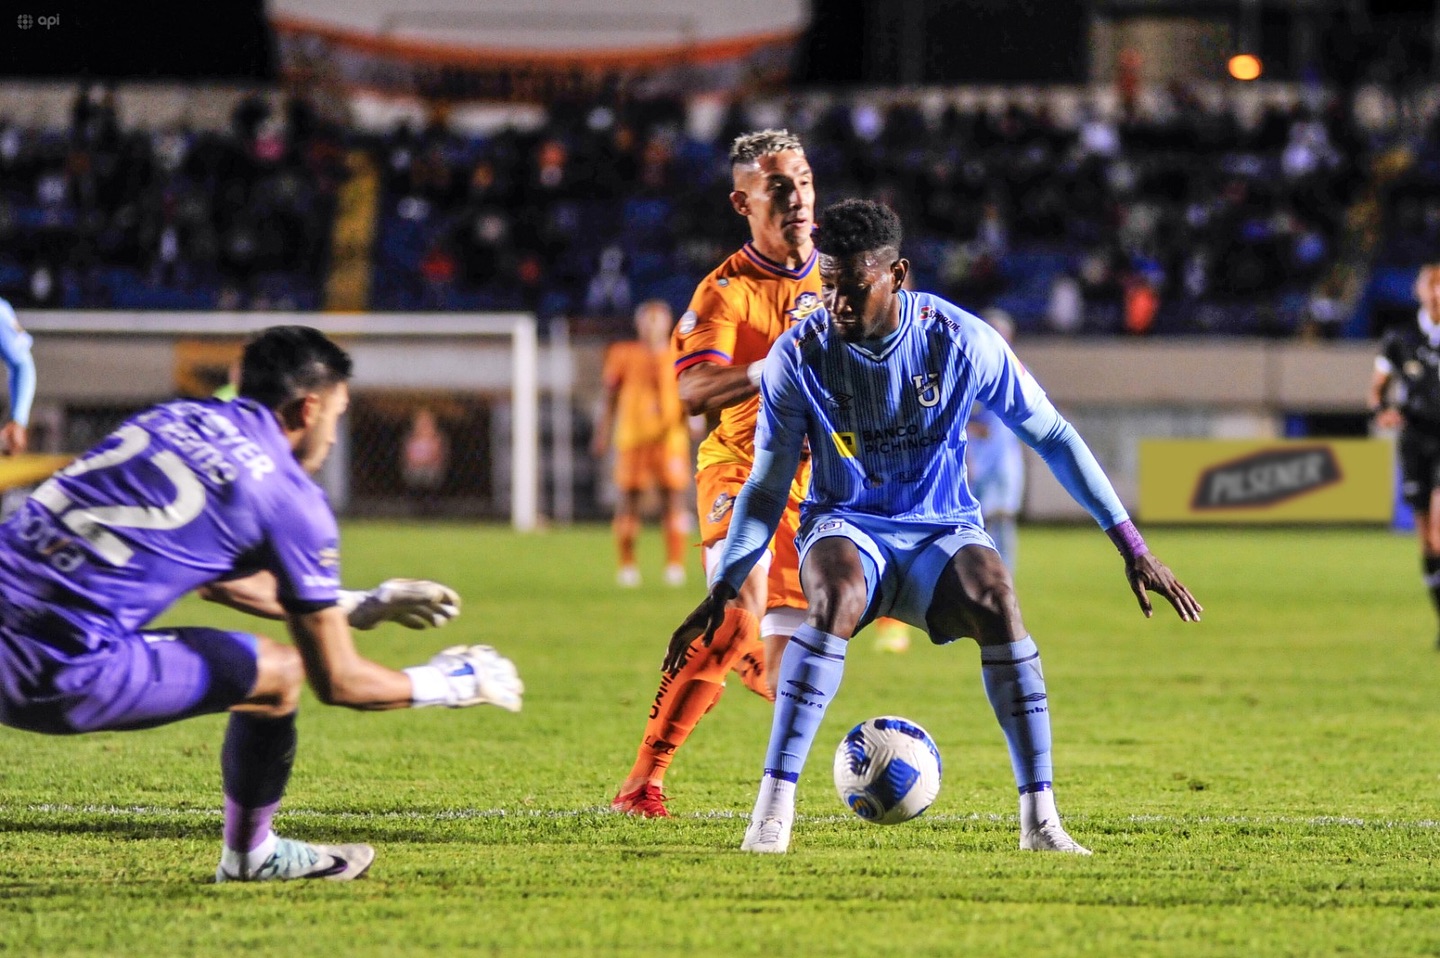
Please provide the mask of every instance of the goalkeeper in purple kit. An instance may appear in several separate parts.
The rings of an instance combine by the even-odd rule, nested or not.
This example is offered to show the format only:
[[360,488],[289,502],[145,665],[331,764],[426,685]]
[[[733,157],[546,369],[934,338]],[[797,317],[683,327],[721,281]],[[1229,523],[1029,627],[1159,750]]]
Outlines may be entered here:
[[[459,599],[452,590],[433,582],[395,578],[366,593],[340,589],[338,528],[327,500],[310,475],[321,466],[335,441],[336,423],[347,407],[351,358],[318,331],[301,325],[266,329],[244,349],[238,400],[169,401],[139,414],[36,490],[0,529],[0,725],[49,734],[141,729],[224,710],[231,712],[221,757],[224,798],[224,844],[216,880],[351,879],[365,873],[375,854],[368,844],[317,845],[276,837],[270,826],[289,778],[296,747],[295,713],[306,680],[323,703],[364,710],[493,704],[518,712],[523,688],[512,663],[487,646],[452,647],[423,665],[397,672],[368,660],[357,652],[350,630],[392,621],[414,628],[442,625],[459,613]],[[147,629],[146,625],[184,594],[196,590],[207,599],[286,624],[294,646],[253,634],[195,627]]]
[[1019,794],[1021,850],[1090,854],[1062,828],[1054,799],[1048,700],[1038,650],[1022,621],[1010,573],[983,528],[979,504],[967,486],[964,462],[967,419],[978,400],[1033,448],[1117,545],[1141,610],[1150,616],[1149,590],[1164,596],[1184,621],[1198,621],[1201,607],[1167,567],[1150,554],[1094,457],[995,331],[973,315],[933,295],[902,291],[909,264],[900,257],[901,225],[892,210],[873,202],[845,201],[821,215],[817,240],[824,306],[778,338],[764,365],[754,468],[741,493],[708,596],[673,635],[664,668],[677,669],[691,640],[718,627],[724,609],[775,530],[801,449],[808,438],[814,470],[797,540],[809,613],[782,656],[772,730],[761,784],[742,850],[783,854],[789,847],[796,783],[824,714],[840,685],[849,639],[875,616],[890,616],[926,630],[937,645],[970,636],[978,641],[984,687],[1007,742]]

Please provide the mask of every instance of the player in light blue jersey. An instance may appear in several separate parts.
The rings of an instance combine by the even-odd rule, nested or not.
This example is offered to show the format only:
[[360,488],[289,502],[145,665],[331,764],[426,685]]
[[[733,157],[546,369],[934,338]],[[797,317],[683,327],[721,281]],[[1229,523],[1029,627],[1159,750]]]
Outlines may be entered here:
[[36,386],[36,371],[31,352],[32,338],[22,328],[11,305],[0,297],[0,356],[8,370],[9,396],[8,418],[0,426],[0,455],[19,455],[28,450],[28,423]]
[[808,438],[814,475],[798,538],[808,617],[782,656],[776,705],[762,782],[742,850],[786,852],[793,822],[795,785],[827,706],[839,688],[849,639],[876,615],[889,615],[924,629],[938,645],[969,636],[979,641],[984,687],[1006,739],[1020,796],[1020,849],[1088,854],[1062,827],[1054,802],[1048,703],[1039,654],[1021,619],[1010,574],[980,524],[980,506],[967,485],[964,464],[967,418],[978,400],[1037,452],[1070,492],[1105,529],[1124,557],[1126,575],[1145,615],[1153,612],[1146,590],[1164,595],[1184,621],[1198,621],[1202,607],[1148,550],[1092,455],[994,330],[970,314],[937,297],[900,291],[909,263],[899,256],[901,229],[896,214],[878,203],[846,200],[822,214],[818,236],[824,308],[778,338],[764,366],[754,469],[737,500],[733,522],[707,597],[674,634],[664,667],[674,669],[695,637],[710,634],[776,527],[788,480]]
[[[983,405],[976,404],[968,424],[965,458],[967,480],[980,506],[985,530],[1013,575],[1017,567],[1018,547],[1017,518],[1022,504],[1024,489],[1024,460],[1019,438],[1001,422],[1000,418]],[[994,309],[983,312],[982,317],[1010,345],[1013,341],[1014,324],[1003,311]]]
[[[418,667],[397,672],[365,659],[357,651],[350,630],[392,620],[414,628],[443,624],[458,613],[458,597],[443,585],[417,580],[390,580],[368,593],[340,589],[337,523],[319,486],[310,477],[325,461],[348,401],[349,356],[315,329],[290,326],[267,329],[244,349],[238,400],[171,401],[142,412],[42,486],[0,528],[0,725],[52,735],[149,728],[201,714],[231,711],[221,756],[225,840],[216,880],[349,879],[364,874],[375,854],[368,844],[314,845],[277,837],[270,827],[294,763],[299,692],[306,679],[322,702],[365,710],[492,703],[518,712],[523,689],[512,663],[487,646],[452,647]],[[145,625],[184,594],[198,589],[204,597],[265,618],[285,620],[294,645],[283,645],[258,635],[194,627],[146,629]]]

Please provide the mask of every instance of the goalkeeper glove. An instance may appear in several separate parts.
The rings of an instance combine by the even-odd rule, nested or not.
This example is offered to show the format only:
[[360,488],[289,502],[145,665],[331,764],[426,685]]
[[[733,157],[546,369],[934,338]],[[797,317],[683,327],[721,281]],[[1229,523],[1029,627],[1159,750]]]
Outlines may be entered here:
[[452,646],[435,655],[427,665],[404,669],[412,681],[412,707],[443,705],[454,708],[483,704],[493,704],[512,712],[521,711],[524,686],[513,663],[488,645]]
[[340,590],[338,603],[347,616],[352,629],[368,630],[383,622],[395,622],[413,630],[443,626],[459,614],[460,600],[458,594],[447,586],[427,580],[396,578],[385,581],[369,591]]

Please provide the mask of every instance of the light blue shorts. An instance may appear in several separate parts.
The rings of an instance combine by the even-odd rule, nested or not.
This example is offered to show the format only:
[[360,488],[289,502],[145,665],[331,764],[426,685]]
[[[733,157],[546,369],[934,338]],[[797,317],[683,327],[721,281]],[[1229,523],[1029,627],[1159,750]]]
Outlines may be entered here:
[[981,526],[968,524],[923,524],[852,515],[818,514],[807,519],[796,536],[802,570],[809,550],[821,539],[838,536],[852,541],[860,552],[866,576],[868,604],[861,626],[880,616],[889,616],[926,631],[936,645],[953,641],[958,637],[933,633],[925,620],[939,576],[961,548],[972,544],[995,550],[994,542]]

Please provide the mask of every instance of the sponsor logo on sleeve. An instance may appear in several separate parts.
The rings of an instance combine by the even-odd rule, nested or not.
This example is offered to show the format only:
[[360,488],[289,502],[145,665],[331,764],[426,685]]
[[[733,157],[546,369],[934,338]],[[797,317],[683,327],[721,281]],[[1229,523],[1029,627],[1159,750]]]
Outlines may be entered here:
[[733,508],[735,497],[728,493],[720,493],[715,499],[707,516],[707,521],[713,524],[721,521]]
[[693,310],[688,310],[682,315],[677,328],[680,335],[687,335],[694,331],[698,322],[698,314]]

